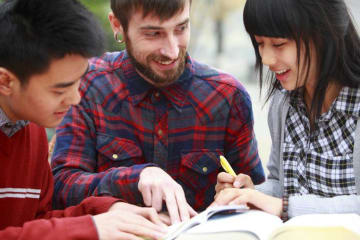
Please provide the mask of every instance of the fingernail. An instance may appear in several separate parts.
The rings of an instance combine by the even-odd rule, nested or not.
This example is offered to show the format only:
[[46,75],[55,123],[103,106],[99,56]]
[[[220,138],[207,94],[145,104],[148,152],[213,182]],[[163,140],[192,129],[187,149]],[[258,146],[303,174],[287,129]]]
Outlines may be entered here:
[[236,181],[233,183],[233,186],[236,188],[240,188],[241,185],[240,182]]

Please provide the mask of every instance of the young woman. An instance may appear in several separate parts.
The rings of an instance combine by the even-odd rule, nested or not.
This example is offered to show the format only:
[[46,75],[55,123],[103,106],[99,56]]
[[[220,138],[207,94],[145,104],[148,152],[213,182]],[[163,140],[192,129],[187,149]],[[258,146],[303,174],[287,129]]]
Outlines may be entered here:
[[260,73],[260,90],[263,85],[263,66],[269,67],[267,78],[269,83],[268,100],[271,98],[268,121],[272,139],[272,148],[268,168],[270,173],[266,182],[254,188],[250,178],[241,174],[235,178],[225,173],[218,174],[217,193],[214,204],[247,204],[285,218],[310,213],[360,213],[360,56],[360,39],[346,6],[343,0],[247,0],[244,11],[244,24],[254,46],[256,57],[256,66]]

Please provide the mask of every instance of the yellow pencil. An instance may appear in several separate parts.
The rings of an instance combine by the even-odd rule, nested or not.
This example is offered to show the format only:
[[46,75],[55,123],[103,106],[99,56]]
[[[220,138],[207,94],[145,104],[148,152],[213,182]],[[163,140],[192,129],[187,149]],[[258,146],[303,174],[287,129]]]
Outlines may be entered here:
[[236,174],[229,163],[224,156],[220,155],[220,161],[221,165],[225,171],[235,177],[236,177]]

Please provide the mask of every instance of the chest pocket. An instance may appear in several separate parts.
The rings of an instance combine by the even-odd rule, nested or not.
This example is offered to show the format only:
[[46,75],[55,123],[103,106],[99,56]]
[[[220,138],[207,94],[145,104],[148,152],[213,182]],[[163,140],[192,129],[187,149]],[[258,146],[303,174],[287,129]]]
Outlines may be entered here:
[[223,152],[219,150],[211,151],[207,149],[202,149],[189,152],[185,152],[181,154],[181,160],[180,173],[179,177],[182,182],[191,187],[196,191],[209,186],[214,187],[216,182],[216,178],[220,168],[219,155]]
[[97,141],[96,146],[98,153],[98,163],[99,171],[107,169],[113,167],[128,167],[137,164],[143,163],[143,157],[142,150],[138,147],[136,143],[128,139],[113,136],[100,133],[97,136]]

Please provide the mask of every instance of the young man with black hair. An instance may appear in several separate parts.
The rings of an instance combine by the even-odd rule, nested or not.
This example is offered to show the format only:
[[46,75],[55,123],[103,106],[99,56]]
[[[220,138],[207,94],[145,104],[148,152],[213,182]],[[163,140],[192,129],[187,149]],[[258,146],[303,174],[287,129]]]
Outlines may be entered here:
[[120,33],[126,45],[125,51],[106,54],[91,61],[88,74],[84,78],[80,87],[82,101],[68,113],[61,125],[57,130],[57,141],[52,161],[55,179],[56,205],[62,207],[76,204],[89,195],[109,194],[123,198],[132,203],[155,207],[156,211],[161,211],[164,201],[172,222],[188,219],[195,214],[194,210],[203,210],[214,200],[216,178],[221,168],[218,155],[225,155],[237,173],[243,173],[250,176],[255,185],[264,181],[264,174],[258,154],[253,128],[253,118],[250,97],[243,87],[234,77],[199,63],[190,57],[187,51],[190,34],[190,0],[111,0],[112,13],[108,16],[117,40]]
[[154,209],[142,208],[122,202],[113,197],[89,197],[79,205],[62,210],[51,211],[53,188],[53,177],[47,160],[48,156],[47,140],[44,127],[55,127],[72,105],[77,104],[80,100],[78,89],[81,76],[88,71],[88,58],[102,53],[103,49],[102,31],[92,15],[80,4],[74,0],[10,0],[0,3],[0,97],[0,239],[136,239],[135,234],[159,239],[163,234],[159,217]]

